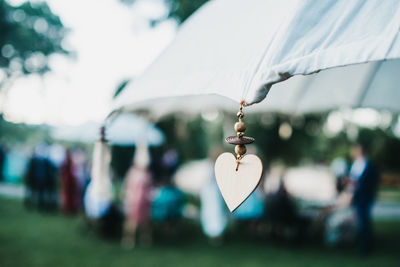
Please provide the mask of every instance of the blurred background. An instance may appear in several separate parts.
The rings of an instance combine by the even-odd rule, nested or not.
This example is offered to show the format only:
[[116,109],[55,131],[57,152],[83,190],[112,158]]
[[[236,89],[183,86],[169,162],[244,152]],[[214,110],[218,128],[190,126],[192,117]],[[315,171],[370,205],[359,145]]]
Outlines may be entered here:
[[[138,0],[70,1],[54,0],[42,1],[0,0],[0,266],[125,266],[129,264],[136,266],[226,266],[234,264],[240,266],[336,266],[340,264],[346,266],[398,266],[400,247],[400,117],[394,110],[339,107],[316,113],[276,112],[251,109],[246,113],[247,135],[255,138],[256,142],[247,148],[249,152],[259,155],[264,164],[263,178],[258,188],[241,207],[231,214],[225,205],[215,182],[213,167],[217,154],[234,149],[222,140],[233,133],[236,111],[228,110],[218,99],[214,108],[197,107],[189,111],[190,104],[177,101],[173,109],[142,108],[140,112],[108,116],[114,101],[150,64],[173,39],[182,22],[208,0]],[[357,200],[366,193],[370,199],[371,223],[368,214],[360,221]],[[357,181],[366,171],[375,179],[364,193]]]

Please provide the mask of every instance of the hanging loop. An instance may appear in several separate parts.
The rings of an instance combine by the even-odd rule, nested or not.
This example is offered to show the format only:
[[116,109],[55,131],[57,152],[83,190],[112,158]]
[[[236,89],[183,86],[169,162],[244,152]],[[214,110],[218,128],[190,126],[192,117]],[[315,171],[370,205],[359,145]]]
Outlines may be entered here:
[[236,171],[238,171],[239,166],[240,162],[247,150],[245,145],[248,144],[255,142],[254,138],[245,136],[244,137],[244,133],[247,127],[243,120],[244,115],[243,111],[243,107],[247,106],[246,105],[246,103],[243,99],[240,103],[239,110],[236,115],[238,118],[238,122],[235,123],[234,127],[235,133],[236,131],[236,136],[232,136],[228,137],[225,139],[227,143],[236,145],[235,146],[236,160]]

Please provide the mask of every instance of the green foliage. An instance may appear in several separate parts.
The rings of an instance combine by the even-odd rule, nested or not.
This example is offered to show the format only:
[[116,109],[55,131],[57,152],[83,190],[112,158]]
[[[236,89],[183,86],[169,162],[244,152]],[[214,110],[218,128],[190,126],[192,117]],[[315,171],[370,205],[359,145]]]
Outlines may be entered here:
[[9,145],[18,143],[33,144],[37,144],[37,143],[50,140],[49,130],[48,127],[42,126],[34,126],[21,123],[17,124],[12,123],[7,121],[3,119],[2,115],[0,113],[0,144],[5,144]]
[[48,57],[54,53],[69,54],[62,46],[62,41],[66,34],[66,31],[59,17],[53,13],[45,2],[26,2],[18,6],[12,6],[6,1],[0,1],[0,69],[4,71],[6,78],[14,74],[20,74],[24,75],[34,73],[42,74],[50,70],[48,63]]
[[[168,13],[166,17],[159,18],[153,21],[152,20],[152,25],[156,25],[158,22],[166,20],[171,18],[175,20],[179,23],[183,22],[192,14],[205,3],[209,1],[210,0],[163,0],[168,10]],[[130,5],[139,0],[119,0],[123,3]]]
[[165,146],[165,150],[170,148],[174,148],[178,151],[179,156],[183,161],[191,159],[199,159],[207,157],[208,150],[209,146],[209,141],[207,132],[205,129],[205,123],[200,117],[190,120],[179,119],[179,118],[175,116],[171,116],[165,118],[156,125],[164,132],[167,137],[167,141]]
[[366,152],[380,168],[389,171],[400,171],[400,140],[392,135],[380,129],[361,129],[359,132],[359,136],[357,142],[361,144]]
[[[248,125],[248,129],[245,134],[256,138],[256,144],[266,165],[275,161],[279,161],[289,165],[296,165],[301,161],[310,159],[318,161],[324,160],[326,145],[325,140],[321,140],[322,136],[321,129],[324,121],[325,115],[311,115],[297,118],[293,117],[275,114],[269,114],[270,118],[268,123],[263,123],[263,115],[254,116],[245,119]],[[279,129],[282,123],[287,123],[291,125],[292,131],[290,138],[284,139],[279,136]]]
[[168,18],[172,18],[179,22],[180,23],[184,21],[193,13],[206,2],[209,0],[165,0],[169,10],[168,17]]
[[[351,162],[350,151],[353,143],[344,131],[333,137],[326,136],[323,132],[323,126],[326,120],[327,114],[319,114],[294,117],[285,115],[268,113],[268,114],[257,114],[246,116],[245,121],[247,125],[246,135],[254,137],[256,141],[253,145],[257,148],[257,153],[262,159],[266,167],[275,162],[279,162],[292,166],[307,162],[329,163],[333,158],[341,157]],[[167,139],[166,146],[177,149],[182,162],[195,159],[199,159],[207,157],[211,148],[220,146],[224,143],[223,138],[227,137],[222,132],[224,121],[217,121],[211,122],[203,120],[201,116],[190,119],[180,116],[170,116],[161,120],[158,124],[165,134]],[[389,130],[373,129],[360,129],[358,142],[366,144],[371,158],[381,170],[394,171],[400,171],[400,158],[396,155],[400,155],[400,140],[394,136]],[[286,139],[279,136],[279,128],[284,123],[290,124],[292,131],[290,138]],[[236,119],[235,115],[229,114],[224,117],[224,120],[231,118]],[[233,152],[233,146],[227,145],[225,150]],[[232,122],[232,132],[226,135],[234,134]]]
[[117,178],[124,178],[126,174],[127,171],[132,164],[135,148],[134,146],[115,146],[115,145],[111,147],[111,148],[112,157],[111,166]]

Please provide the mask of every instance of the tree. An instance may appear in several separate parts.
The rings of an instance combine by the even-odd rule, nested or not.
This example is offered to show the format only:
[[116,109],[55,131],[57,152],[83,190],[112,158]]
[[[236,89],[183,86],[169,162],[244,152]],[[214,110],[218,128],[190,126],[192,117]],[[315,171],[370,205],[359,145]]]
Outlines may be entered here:
[[209,0],[164,0],[166,3],[169,10],[168,17],[176,20],[180,23],[184,21],[193,13],[206,2]]
[[[175,19],[178,23],[182,23],[184,21],[193,13],[200,7],[205,3],[209,1],[210,0],[162,0],[166,4],[168,11],[168,13],[166,17],[160,18],[154,21],[153,25],[159,22],[170,18]],[[131,4],[139,0],[119,0],[122,2],[127,4]]]
[[45,2],[34,3],[30,2],[26,2],[18,6],[14,6],[4,0],[0,2],[0,91],[9,88],[13,80],[19,77],[35,73],[41,75],[49,71],[48,59],[51,54],[58,53],[67,55],[69,52],[62,47],[62,42],[67,32],[58,16],[53,13]]

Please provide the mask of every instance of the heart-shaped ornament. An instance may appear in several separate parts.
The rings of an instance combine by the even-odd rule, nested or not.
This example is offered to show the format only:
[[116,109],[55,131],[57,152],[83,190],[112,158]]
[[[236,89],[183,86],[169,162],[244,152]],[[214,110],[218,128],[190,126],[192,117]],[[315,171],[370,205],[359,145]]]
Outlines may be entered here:
[[260,158],[255,155],[246,155],[241,159],[237,172],[236,169],[236,157],[231,153],[226,152],[220,155],[217,159],[215,165],[215,172],[217,184],[228,207],[231,212],[237,209],[250,195],[256,188],[260,181],[263,167]]

